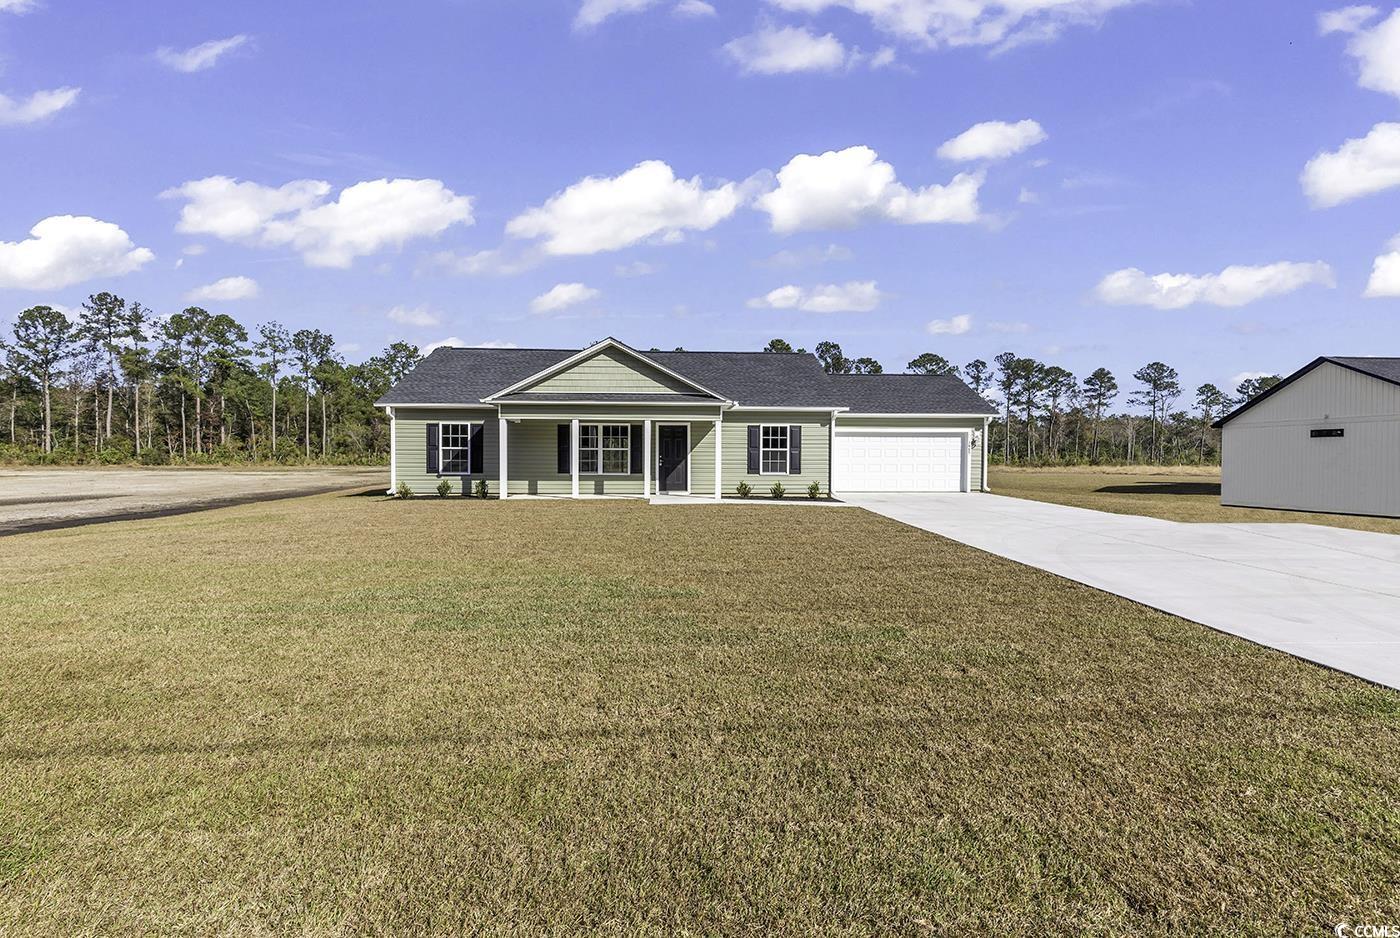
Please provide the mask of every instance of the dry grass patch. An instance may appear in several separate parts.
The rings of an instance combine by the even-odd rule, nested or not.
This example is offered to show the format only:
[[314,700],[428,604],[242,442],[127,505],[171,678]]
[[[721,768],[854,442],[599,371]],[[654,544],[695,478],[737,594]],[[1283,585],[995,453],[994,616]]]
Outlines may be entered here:
[[1358,530],[1400,534],[1400,519],[1395,519],[1221,506],[1220,501],[1220,471],[1218,467],[1077,467],[1048,469],[993,467],[989,471],[989,484],[994,493],[1115,513],[1141,515],[1185,522],[1308,523]]
[[0,932],[763,932],[860,934],[959,930],[1137,933],[1168,929],[1279,932],[1396,918],[1400,857],[1400,695],[862,512],[581,502],[492,502],[320,497],[0,540],[8,588],[0,597],[7,640],[0,648]]

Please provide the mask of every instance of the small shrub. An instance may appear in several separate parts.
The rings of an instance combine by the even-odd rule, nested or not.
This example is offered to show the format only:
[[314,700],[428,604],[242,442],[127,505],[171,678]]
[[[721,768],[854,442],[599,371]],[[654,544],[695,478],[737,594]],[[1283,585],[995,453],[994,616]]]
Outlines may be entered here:
[[786,493],[785,487],[779,482],[775,482],[770,488],[771,496],[776,499],[780,499],[784,497]]
[[814,500],[821,497],[821,488],[819,482],[813,480],[806,489],[807,497]]
[[480,479],[475,482],[474,493],[477,498],[485,499],[489,497],[489,487],[487,481],[483,479]]
[[451,484],[449,480],[445,478],[440,480],[436,488],[437,493],[439,497],[447,497],[451,492]]
[[414,497],[411,489],[405,481],[400,481],[395,491],[396,497],[400,499],[406,499]]
[[740,498],[749,498],[752,492],[751,486],[746,481],[740,481],[736,487],[736,492]]

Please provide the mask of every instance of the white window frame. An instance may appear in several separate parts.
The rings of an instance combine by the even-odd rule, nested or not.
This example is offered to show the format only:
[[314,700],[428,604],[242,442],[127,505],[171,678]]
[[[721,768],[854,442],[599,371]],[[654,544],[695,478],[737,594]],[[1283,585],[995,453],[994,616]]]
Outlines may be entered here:
[[[759,451],[760,475],[770,476],[788,475],[791,463],[791,433],[790,426],[786,424],[760,424],[760,444]],[[771,470],[765,469],[765,453],[776,453],[780,451],[783,455],[783,468],[779,470]],[[765,436],[766,430],[782,430],[783,446],[779,448],[766,445]]]
[[[580,476],[632,476],[631,468],[632,426],[627,423],[580,423],[576,457]],[[603,472],[605,452],[622,452],[626,453],[626,470],[621,472]],[[604,427],[623,428],[625,432],[625,448],[604,446]],[[596,461],[596,471],[584,470],[583,460],[585,452],[593,454]],[[590,428],[596,431],[596,445],[584,447],[585,431]]]
[[[438,459],[439,465],[438,476],[464,476],[471,475],[471,442],[474,426],[485,426],[480,422],[440,422],[438,429]],[[447,455],[449,449],[463,454],[465,469],[458,471],[449,470]],[[461,430],[465,429],[465,444],[449,447],[445,443],[446,431],[449,427],[454,428],[454,436],[462,436]]]

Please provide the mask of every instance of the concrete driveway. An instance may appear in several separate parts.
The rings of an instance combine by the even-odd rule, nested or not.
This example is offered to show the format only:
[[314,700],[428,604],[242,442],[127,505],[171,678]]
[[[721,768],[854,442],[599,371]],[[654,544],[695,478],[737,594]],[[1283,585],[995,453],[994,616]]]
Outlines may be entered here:
[[1400,689],[1400,536],[1300,524],[1192,524],[1102,512],[993,495],[914,495],[872,494],[845,499],[887,517],[1277,649]]

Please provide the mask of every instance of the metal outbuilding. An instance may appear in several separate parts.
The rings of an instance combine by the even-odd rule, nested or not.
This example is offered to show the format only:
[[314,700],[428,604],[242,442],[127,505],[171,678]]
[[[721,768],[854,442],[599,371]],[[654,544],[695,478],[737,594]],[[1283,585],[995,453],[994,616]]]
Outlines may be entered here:
[[1222,430],[1222,504],[1237,506],[1400,517],[1400,357],[1320,357],[1213,424]]

